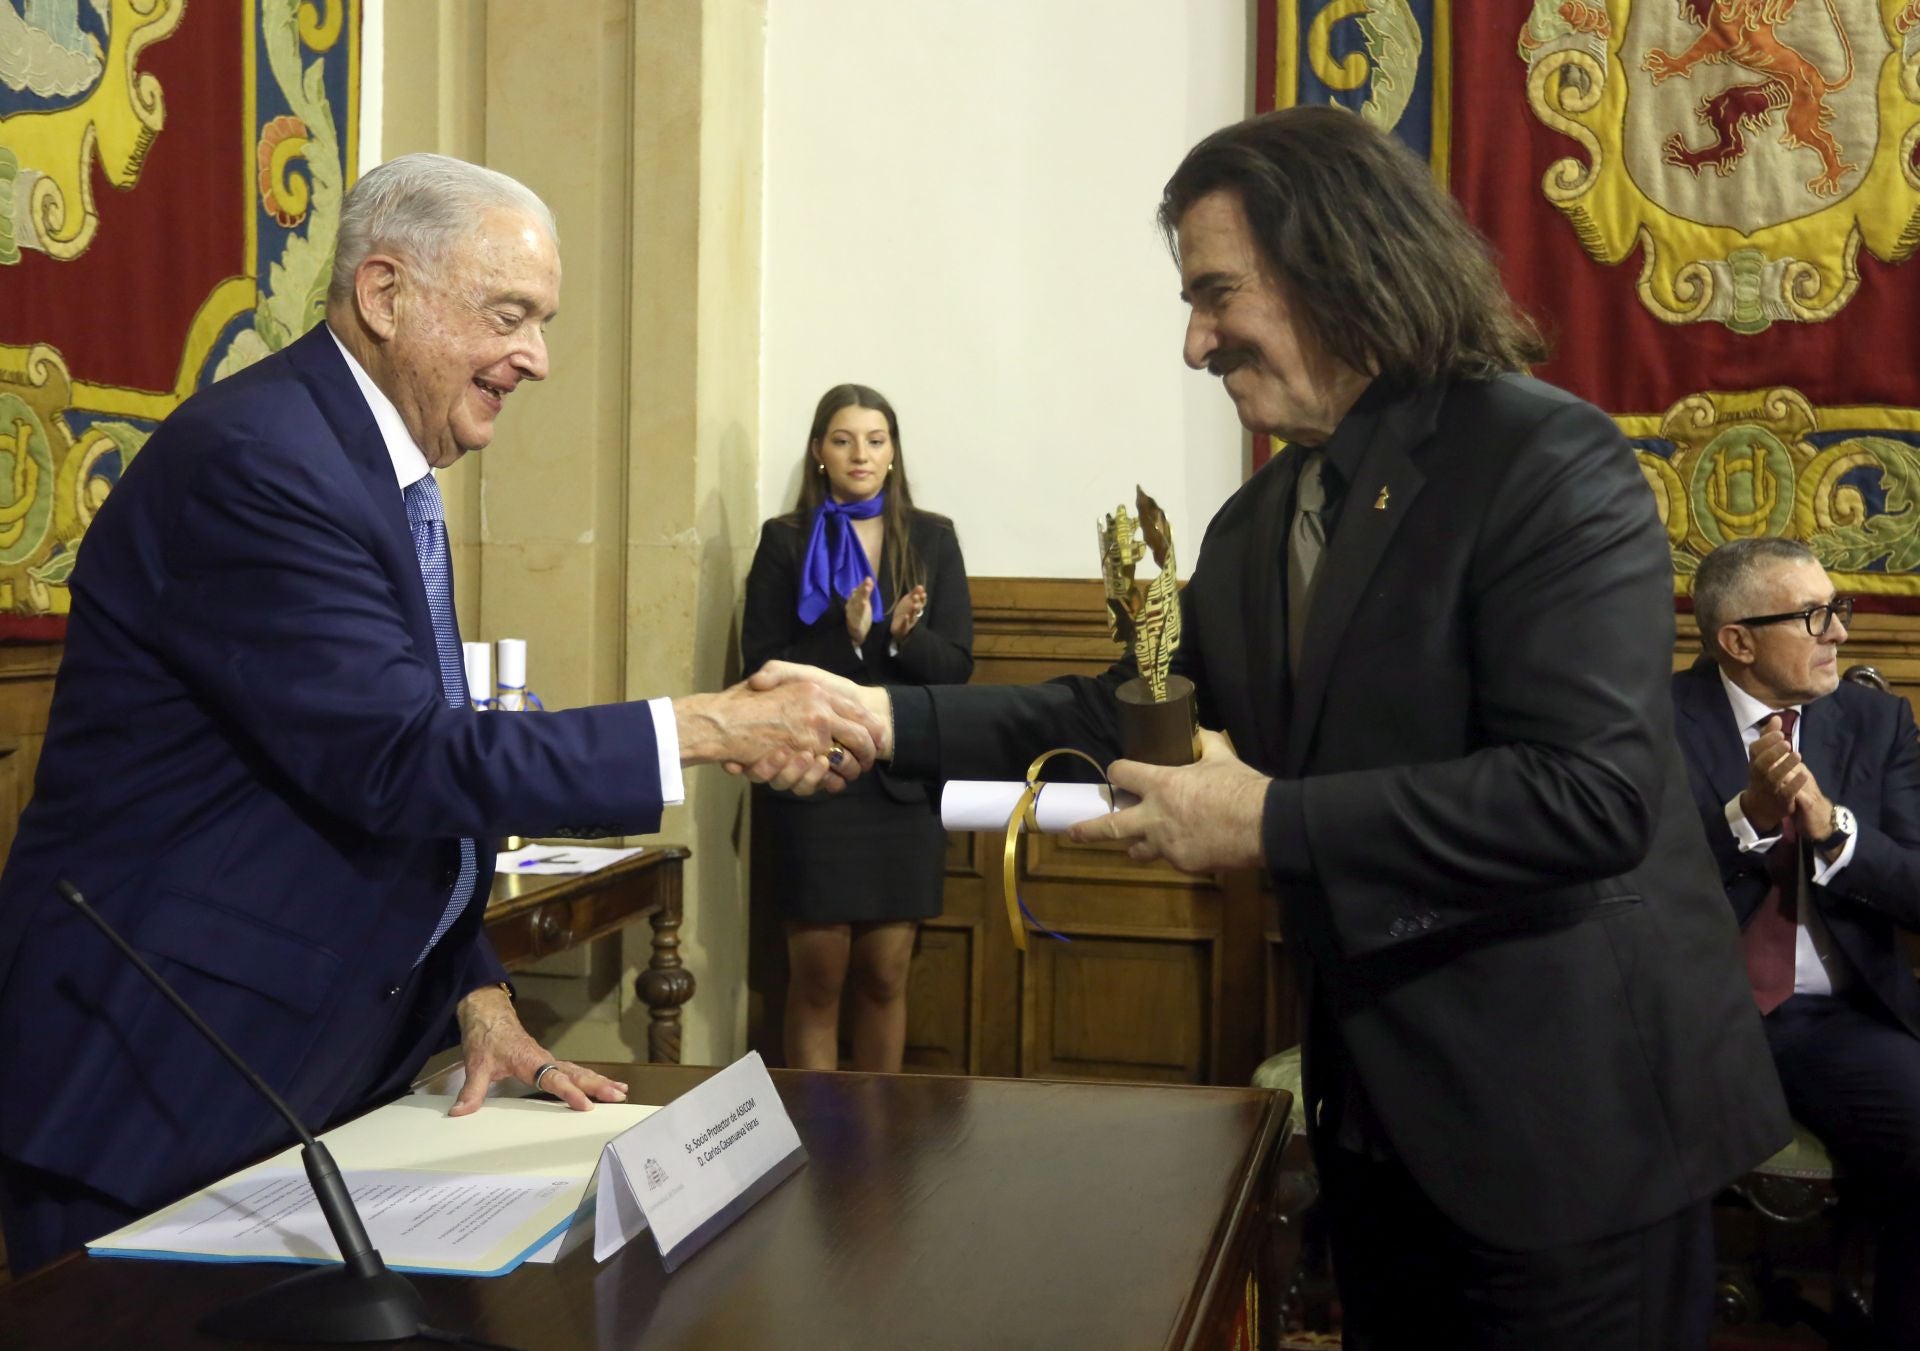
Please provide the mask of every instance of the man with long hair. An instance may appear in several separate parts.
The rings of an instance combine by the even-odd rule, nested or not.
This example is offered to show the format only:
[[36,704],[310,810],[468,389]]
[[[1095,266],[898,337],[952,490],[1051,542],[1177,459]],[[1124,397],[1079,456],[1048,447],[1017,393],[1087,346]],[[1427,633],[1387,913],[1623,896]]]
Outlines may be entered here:
[[[1249,431],[1289,442],[1212,519],[1186,592],[1178,669],[1198,687],[1204,749],[1199,763],[1175,769],[1117,761],[1110,777],[1141,802],[1075,830],[1194,872],[1264,867],[1281,895],[1306,1007],[1306,1118],[1320,1166],[1351,1347],[1704,1347],[1713,1281],[1708,1198],[1787,1139],[1789,1122],[1735,955],[1733,928],[1695,819],[1666,694],[1673,640],[1670,560],[1662,527],[1631,450],[1605,414],[1523,373],[1543,344],[1504,294],[1486,248],[1417,158],[1343,109],[1300,107],[1229,126],[1194,147],[1167,185],[1160,211],[1190,309],[1184,359],[1221,379]],[[1112,688],[1134,673],[1125,661],[1104,676],[1029,686],[880,691],[869,706],[892,721],[892,769],[950,777],[1015,777],[1035,752],[1065,742],[1110,759],[1118,751]],[[761,682],[818,676],[776,667]]]

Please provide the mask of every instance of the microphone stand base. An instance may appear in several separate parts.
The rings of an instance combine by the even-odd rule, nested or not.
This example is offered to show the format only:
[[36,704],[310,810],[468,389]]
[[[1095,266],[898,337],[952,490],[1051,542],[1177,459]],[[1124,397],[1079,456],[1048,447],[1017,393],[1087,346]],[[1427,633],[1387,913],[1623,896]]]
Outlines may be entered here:
[[223,1339],[341,1343],[395,1341],[414,1337],[427,1321],[426,1309],[416,1288],[402,1275],[387,1270],[371,1276],[356,1276],[342,1266],[329,1265],[296,1275],[233,1301],[200,1321],[200,1330]]

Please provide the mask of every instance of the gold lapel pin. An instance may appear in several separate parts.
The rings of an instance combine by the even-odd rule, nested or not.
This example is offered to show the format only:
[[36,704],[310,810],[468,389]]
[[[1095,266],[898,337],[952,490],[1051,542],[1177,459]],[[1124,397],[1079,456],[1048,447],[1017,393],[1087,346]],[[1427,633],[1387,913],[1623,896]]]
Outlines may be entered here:
[[1389,488],[1383,484],[1373,505],[1375,510],[1383,511],[1388,509],[1389,499]]

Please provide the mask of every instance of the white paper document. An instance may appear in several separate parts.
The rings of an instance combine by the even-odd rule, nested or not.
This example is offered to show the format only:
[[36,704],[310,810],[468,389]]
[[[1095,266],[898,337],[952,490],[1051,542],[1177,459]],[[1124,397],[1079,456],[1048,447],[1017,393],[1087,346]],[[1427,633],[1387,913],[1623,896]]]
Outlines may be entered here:
[[[941,801],[942,824],[949,831],[1004,831],[1025,789],[1025,783],[956,780],[945,783]],[[1040,833],[1061,834],[1074,825],[1135,804],[1138,799],[1124,792],[1112,791],[1112,806],[1108,802],[1109,789],[1104,785],[1066,782],[1043,784],[1034,807]]]
[[[346,1180],[372,1241],[389,1267],[405,1271],[499,1275],[562,1235],[591,1203],[587,1186],[605,1142],[647,1118],[656,1108],[604,1103],[582,1114],[559,1104],[520,1099],[490,1099],[480,1111],[458,1119],[446,1116],[452,1097],[420,1094],[388,1105],[322,1136]],[[297,1146],[88,1245],[95,1255],[222,1261],[338,1262],[340,1255],[310,1190]]]
[[[404,1270],[460,1270],[483,1274],[508,1269],[527,1252],[526,1232],[537,1231],[536,1242],[572,1217],[580,1186],[569,1178],[447,1174],[415,1170],[355,1170],[345,1180],[371,1240],[389,1266]],[[147,1227],[137,1240],[141,1251],[237,1260],[337,1260],[338,1253],[303,1168],[248,1175],[205,1191]],[[112,1255],[110,1240],[102,1240],[92,1251]]]
[[496,859],[496,873],[509,875],[569,875],[590,873],[645,852],[645,846],[627,848],[583,846],[564,844],[530,845],[518,850],[500,852]]

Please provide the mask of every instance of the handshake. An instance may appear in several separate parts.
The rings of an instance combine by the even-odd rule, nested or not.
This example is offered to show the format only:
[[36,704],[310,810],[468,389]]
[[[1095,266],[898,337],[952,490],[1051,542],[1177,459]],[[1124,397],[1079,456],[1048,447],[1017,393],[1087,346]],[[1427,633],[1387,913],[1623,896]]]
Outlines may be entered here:
[[773,660],[747,680],[718,693],[673,699],[683,765],[721,763],[728,772],[804,796],[816,791],[837,792],[877,761],[892,758],[891,702],[883,689],[861,685],[814,667]]

